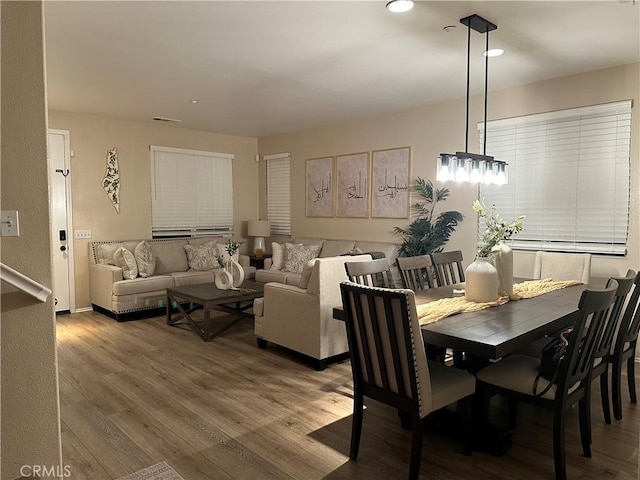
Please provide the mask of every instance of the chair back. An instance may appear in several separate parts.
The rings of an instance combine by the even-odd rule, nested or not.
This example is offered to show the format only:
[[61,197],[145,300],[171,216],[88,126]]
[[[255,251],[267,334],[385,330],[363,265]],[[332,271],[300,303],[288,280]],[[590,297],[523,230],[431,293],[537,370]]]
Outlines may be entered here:
[[388,289],[362,286],[351,282],[342,282],[341,290],[354,383],[354,389],[369,397],[408,412],[413,412],[422,415],[431,411],[431,384],[426,356],[416,310],[414,292],[407,289]]
[[618,285],[617,281],[610,279],[605,289],[585,289],[582,294],[578,306],[578,317],[572,331],[564,359],[560,364],[557,384],[559,392],[566,394],[576,383],[581,382],[582,387],[588,385],[590,372],[593,365],[595,351],[602,335],[603,330],[611,308]]
[[394,288],[395,286],[389,266],[388,260],[384,258],[369,261],[359,262],[345,262],[346,271],[350,281],[363,285],[386,288]]
[[622,315],[623,308],[628,295],[634,283],[637,274],[632,270],[628,270],[625,277],[611,277],[606,284],[609,286],[611,281],[615,280],[618,284],[610,314],[605,324],[602,335],[594,355],[595,360],[601,359],[610,354],[614,336],[619,326]]
[[418,256],[408,257],[398,257],[397,262],[402,277],[403,287],[416,291],[423,290],[435,287],[435,273],[431,256],[427,254]]
[[555,280],[574,280],[579,281],[585,284],[589,283],[591,267],[591,254],[587,253],[582,254],[554,252],[538,251],[535,258],[533,278],[536,279],[553,278]]
[[461,250],[456,251],[442,252],[430,254],[435,268],[438,286],[453,285],[451,284],[461,283],[465,281],[464,269],[462,264],[463,256]]
[[640,271],[636,276],[634,282],[634,287],[621,320],[614,347],[615,351],[620,352],[624,351],[626,344],[630,343],[633,348],[637,341],[640,330]]

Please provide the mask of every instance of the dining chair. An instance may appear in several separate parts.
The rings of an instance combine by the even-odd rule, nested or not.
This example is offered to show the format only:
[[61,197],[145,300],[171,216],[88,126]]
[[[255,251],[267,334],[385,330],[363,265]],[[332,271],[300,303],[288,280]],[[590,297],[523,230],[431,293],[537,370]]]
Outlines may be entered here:
[[397,263],[402,277],[403,287],[416,291],[432,288],[435,286],[435,273],[431,256],[427,254],[418,256],[406,257],[397,257]]
[[[573,406],[578,404],[580,433],[583,452],[586,457],[591,457],[589,404],[591,381],[591,373],[596,349],[602,335],[606,320],[610,312],[618,284],[615,280],[611,280],[605,289],[588,288],[584,290],[579,301],[577,318],[570,335],[565,356],[559,365],[556,379],[553,384],[538,375],[540,363],[538,358],[515,354],[506,357],[478,371],[477,376],[483,422],[488,422],[488,414],[490,399],[495,394],[506,395],[510,400],[510,406],[515,406],[515,401],[522,401],[551,410],[553,414],[553,442],[555,479],[566,480],[565,430],[566,416]],[[509,423],[512,428],[515,421],[515,408],[510,408]],[[533,392],[538,380],[538,396]]]
[[585,284],[589,284],[591,265],[591,254],[587,253],[570,253],[537,251],[535,259],[533,278],[536,279],[553,278],[553,280],[576,280]]
[[610,277],[607,286],[614,279],[618,284],[611,312],[607,320],[601,337],[594,354],[594,364],[592,370],[591,377],[592,381],[599,377],[600,384],[601,400],[604,419],[607,424],[611,424],[611,417],[609,397],[609,369],[608,367],[611,362],[611,352],[614,337],[620,325],[625,302],[636,278],[636,273],[632,270],[628,270],[625,277]]
[[454,251],[431,253],[431,255],[435,270],[438,286],[451,285],[457,283],[461,283],[465,281],[464,269],[462,264],[463,258],[462,252],[459,250]]
[[388,261],[386,258],[382,258],[369,261],[357,262],[345,262],[346,271],[350,281],[363,285],[387,288],[395,288],[395,283],[392,277]]
[[470,455],[472,444],[472,396],[475,391],[475,378],[467,372],[435,362],[428,361],[423,347],[421,331],[416,310],[414,292],[408,289],[392,289],[369,287],[344,281],[340,286],[344,311],[354,385],[354,406],[350,450],[350,460],[357,460],[363,424],[364,396],[396,408],[401,414],[409,418],[412,432],[409,479],[418,479],[421,460],[425,417],[432,412],[457,402],[463,424],[463,452]]
[[628,387],[631,403],[637,403],[637,398],[635,384],[635,355],[637,342],[640,329],[640,271],[636,276],[634,282],[634,287],[621,320],[612,352],[608,359],[612,365],[612,378],[611,380],[612,398],[614,417],[619,420],[623,418],[622,417],[621,383],[622,369],[625,362],[627,367],[627,379]]

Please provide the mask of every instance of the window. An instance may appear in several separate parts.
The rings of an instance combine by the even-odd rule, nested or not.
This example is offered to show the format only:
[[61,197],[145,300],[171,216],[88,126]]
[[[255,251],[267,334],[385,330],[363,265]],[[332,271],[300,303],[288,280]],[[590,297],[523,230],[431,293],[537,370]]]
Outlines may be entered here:
[[[513,242],[513,249],[571,251],[621,255],[625,255],[628,229],[630,178],[631,101],[620,102],[487,122],[487,153],[508,162],[508,184],[500,186],[492,185],[481,185],[480,197],[487,206],[494,204],[503,218],[508,221],[519,215],[526,215],[525,230],[517,235]],[[481,122],[478,126],[482,143],[483,128]]]
[[271,225],[271,235],[291,236],[291,207],[290,184],[290,153],[282,153],[280,154],[266,155],[264,158],[266,162],[267,194],[267,217]]
[[165,236],[217,234],[231,235],[233,227],[233,202],[232,169],[233,155],[227,154],[151,146],[152,233],[154,237]]

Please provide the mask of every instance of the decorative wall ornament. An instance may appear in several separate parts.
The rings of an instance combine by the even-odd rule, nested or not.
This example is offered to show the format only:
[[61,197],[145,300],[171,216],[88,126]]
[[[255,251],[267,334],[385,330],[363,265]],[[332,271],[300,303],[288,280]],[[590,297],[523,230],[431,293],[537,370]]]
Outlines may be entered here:
[[311,159],[306,160],[306,213],[308,217],[333,217],[334,213],[333,202],[333,171],[334,157],[327,157],[323,158]]
[[120,205],[119,193],[120,187],[120,181],[116,147],[112,148],[114,149],[108,151],[106,157],[106,170],[105,175],[102,181],[102,186],[105,192],[112,203],[117,213],[119,213]]
[[337,217],[346,217],[367,218],[369,214],[369,156],[368,152],[344,155],[336,156],[337,203]]
[[410,147],[399,148],[373,151],[372,156],[372,180],[371,195],[372,201],[371,218],[409,218],[409,193]]

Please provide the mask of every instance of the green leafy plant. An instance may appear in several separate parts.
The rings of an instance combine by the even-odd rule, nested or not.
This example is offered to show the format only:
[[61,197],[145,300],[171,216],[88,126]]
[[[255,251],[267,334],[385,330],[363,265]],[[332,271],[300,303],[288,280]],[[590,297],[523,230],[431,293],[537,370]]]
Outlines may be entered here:
[[493,247],[503,240],[509,239],[515,234],[525,229],[522,220],[526,217],[522,215],[515,218],[512,222],[507,224],[498,214],[494,204],[489,211],[478,199],[473,204],[473,209],[485,222],[486,228],[477,244],[477,257],[487,257],[491,254]]
[[447,188],[434,189],[431,181],[418,177],[410,189],[422,200],[411,205],[412,212],[416,217],[407,228],[394,227],[394,233],[404,237],[400,249],[400,255],[408,257],[422,255],[441,251],[458,224],[465,217],[458,211],[446,211],[435,214],[437,203],[446,201],[450,193]]

